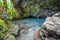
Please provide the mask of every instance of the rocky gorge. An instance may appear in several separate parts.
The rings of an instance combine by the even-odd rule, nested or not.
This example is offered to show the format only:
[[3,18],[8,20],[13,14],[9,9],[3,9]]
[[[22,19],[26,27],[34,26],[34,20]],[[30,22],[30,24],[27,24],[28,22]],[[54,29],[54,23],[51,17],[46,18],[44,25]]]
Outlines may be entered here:
[[11,0],[13,1],[9,0],[0,0],[0,40],[60,40],[60,0]]
[[[39,36],[40,34],[41,40],[60,40],[60,30],[59,32],[60,28],[59,30],[60,25],[59,27],[60,23],[60,19],[59,21],[60,17],[48,17],[44,23],[43,23],[42,27],[39,31],[39,33],[38,31],[36,35],[37,35]],[[35,39],[39,37],[36,36]],[[37,39],[37,40],[38,40],[39,39]]]

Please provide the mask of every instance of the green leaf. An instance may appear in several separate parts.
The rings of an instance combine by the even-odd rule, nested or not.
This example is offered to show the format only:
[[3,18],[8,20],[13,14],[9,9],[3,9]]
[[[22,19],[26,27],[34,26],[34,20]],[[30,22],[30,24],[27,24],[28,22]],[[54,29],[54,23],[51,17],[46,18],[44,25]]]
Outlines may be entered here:
[[[8,28],[4,21],[0,19],[0,26],[4,27],[3,28],[2,30],[4,31],[0,31],[3,32],[5,31],[8,30]],[[6,30],[4,30],[4,29],[5,29]]]
[[0,39],[4,38],[4,34],[0,32]]
[[13,17],[15,17],[16,13],[15,9],[13,8],[13,4],[11,0],[6,0],[7,4],[6,2],[7,7],[6,5],[7,8],[7,12]]
[[0,0],[0,8],[2,6],[3,2],[4,1]]

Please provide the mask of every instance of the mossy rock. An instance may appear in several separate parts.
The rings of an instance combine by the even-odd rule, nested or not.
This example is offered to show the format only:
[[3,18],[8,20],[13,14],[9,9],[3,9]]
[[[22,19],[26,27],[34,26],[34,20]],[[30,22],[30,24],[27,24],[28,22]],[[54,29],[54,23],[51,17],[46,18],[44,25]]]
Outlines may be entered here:
[[[30,16],[34,16],[35,17],[42,14],[43,15],[45,13],[40,13],[45,10],[43,9],[49,10],[53,10],[54,11],[59,10],[59,7],[57,6],[58,0],[15,0],[17,1],[13,0],[14,6],[14,7],[18,8],[17,7],[21,10],[22,10],[23,14],[22,16],[27,15],[29,17]],[[47,13],[48,15],[50,14],[48,13]],[[18,12],[20,12],[19,10]],[[20,14],[21,16],[21,13]],[[52,15],[52,14],[51,13],[51,15]]]
[[9,14],[6,12],[0,11],[0,18],[7,20],[12,20],[13,17]]
[[16,40],[14,36],[12,35],[9,35],[5,36],[4,40]]

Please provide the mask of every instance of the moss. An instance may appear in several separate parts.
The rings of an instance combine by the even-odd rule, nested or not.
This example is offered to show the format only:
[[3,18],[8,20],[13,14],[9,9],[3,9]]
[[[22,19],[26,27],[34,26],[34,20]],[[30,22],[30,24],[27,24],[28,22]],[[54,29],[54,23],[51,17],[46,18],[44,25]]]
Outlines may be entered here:
[[[31,15],[31,16],[35,16],[41,13],[41,11],[43,11],[42,9],[44,9],[45,8],[47,11],[49,8],[50,10],[58,10],[59,8],[57,7],[56,2],[58,3],[57,1],[59,0],[29,0],[27,1],[27,0],[26,1],[23,0],[22,2],[21,5],[18,4],[19,6],[18,7],[21,7],[22,9],[25,13],[24,12],[22,16],[24,15],[25,16],[26,15],[26,16],[30,16]],[[21,16],[21,13],[20,13]],[[54,7],[56,7],[54,8]],[[18,2],[17,3],[18,3]],[[14,4],[15,5],[15,4]]]

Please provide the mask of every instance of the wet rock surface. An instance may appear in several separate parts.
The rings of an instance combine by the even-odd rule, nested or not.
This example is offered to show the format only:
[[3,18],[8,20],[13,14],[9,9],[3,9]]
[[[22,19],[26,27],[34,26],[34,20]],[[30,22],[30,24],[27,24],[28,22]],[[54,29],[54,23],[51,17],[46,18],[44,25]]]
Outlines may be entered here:
[[[34,35],[38,30],[40,27],[31,27],[27,26],[30,27],[26,29],[22,29],[20,32],[20,36],[16,37],[17,40],[34,40],[33,35],[34,37]],[[25,27],[25,26],[24,25],[24,27]]]
[[[40,35],[40,40],[60,40],[60,17],[48,17],[40,30],[39,33],[37,33],[37,36],[39,34]],[[36,39],[37,37],[35,39]],[[40,33],[40,34],[39,33]],[[38,40],[38,39],[37,39]]]
[[59,12],[54,15],[52,16],[55,17],[60,17],[60,12]]

